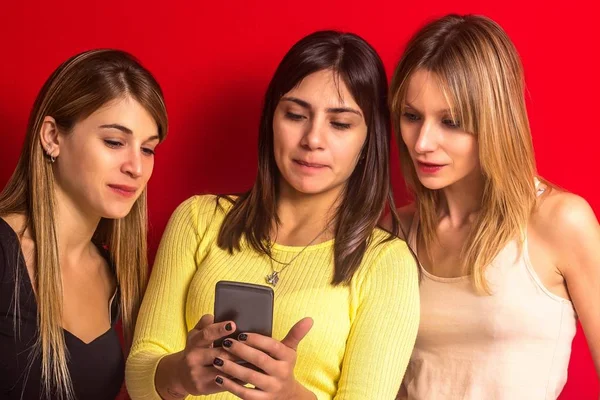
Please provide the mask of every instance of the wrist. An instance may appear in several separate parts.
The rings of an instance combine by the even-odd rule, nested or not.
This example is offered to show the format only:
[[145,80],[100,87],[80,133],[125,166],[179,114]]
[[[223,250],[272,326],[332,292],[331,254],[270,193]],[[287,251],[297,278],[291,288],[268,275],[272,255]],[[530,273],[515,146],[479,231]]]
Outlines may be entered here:
[[317,398],[315,394],[296,381],[295,382],[295,389],[294,391],[293,400],[316,400]]
[[155,389],[162,399],[167,400],[179,400],[185,398],[189,393],[185,388],[181,378],[182,365],[183,361],[183,352],[177,352],[164,357],[159,361],[155,376]]

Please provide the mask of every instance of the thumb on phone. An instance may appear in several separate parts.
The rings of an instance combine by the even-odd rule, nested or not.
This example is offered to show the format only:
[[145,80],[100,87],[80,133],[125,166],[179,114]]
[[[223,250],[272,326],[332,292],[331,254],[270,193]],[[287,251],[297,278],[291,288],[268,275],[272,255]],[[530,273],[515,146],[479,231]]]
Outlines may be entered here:
[[194,329],[199,331],[210,325],[214,323],[214,316],[210,314],[204,314],[195,326]]
[[296,323],[290,330],[286,336],[281,342],[282,343],[295,351],[297,349],[298,345],[302,339],[306,336],[311,329],[313,325],[313,319],[309,317],[305,317]]

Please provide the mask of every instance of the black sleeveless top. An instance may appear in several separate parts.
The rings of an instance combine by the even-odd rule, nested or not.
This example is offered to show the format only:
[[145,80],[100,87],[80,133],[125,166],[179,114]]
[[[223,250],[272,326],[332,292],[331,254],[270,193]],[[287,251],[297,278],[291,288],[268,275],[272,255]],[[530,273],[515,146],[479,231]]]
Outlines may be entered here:
[[[37,338],[37,304],[16,233],[12,229],[4,220],[0,217],[0,400],[16,400],[20,399],[31,400],[45,399],[41,386],[41,357],[36,357],[28,369],[31,349]],[[118,290],[111,304],[111,328],[90,343],[86,344],[68,331],[64,330],[65,341],[68,354],[68,366],[77,400],[112,400],[118,395],[124,379],[124,358],[115,325],[119,315],[119,295]],[[15,333],[13,304],[15,287],[15,273],[20,268],[19,318],[17,322],[17,334]],[[100,247],[101,252],[110,263],[107,252]]]

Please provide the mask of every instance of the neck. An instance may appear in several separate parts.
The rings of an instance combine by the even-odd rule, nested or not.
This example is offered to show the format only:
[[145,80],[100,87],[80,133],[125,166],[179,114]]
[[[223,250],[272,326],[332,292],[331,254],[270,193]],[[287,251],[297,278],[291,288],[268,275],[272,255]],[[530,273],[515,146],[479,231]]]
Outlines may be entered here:
[[90,251],[90,247],[94,233],[100,221],[100,217],[82,208],[61,190],[57,189],[55,194],[57,207],[56,210],[55,223],[58,247],[59,257],[64,260],[76,262],[82,258],[86,252]]
[[440,219],[448,218],[452,226],[456,227],[460,227],[470,223],[476,218],[481,208],[481,204],[484,186],[484,180],[481,173],[470,175],[455,183],[443,189],[442,188],[441,207],[439,210],[439,214]]
[[302,194],[292,189],[286,184],[282,184],[278,197],[277,212],[279,219],[279,225],[273,228],[273,236],[279,244],[294,246],[305,246],[314,239],[313,245],[332,239],[335,226],[335,213],[341,197],[343,188],[339,188],[318,194]]

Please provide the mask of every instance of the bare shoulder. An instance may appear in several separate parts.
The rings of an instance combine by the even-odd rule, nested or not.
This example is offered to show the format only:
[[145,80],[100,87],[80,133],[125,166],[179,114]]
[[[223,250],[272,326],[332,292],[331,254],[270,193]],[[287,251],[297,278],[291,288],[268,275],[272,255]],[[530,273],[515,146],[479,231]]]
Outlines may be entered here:
[[25,227],[26,219],[25,214],[14,213],[2,215],[2,219],[17,233],[21,233]]
[[562,233],[590,229],[597,225],[597,220],[593,210],[589,203],[582,197],[575,194],[555,189],[552,189],[550,193],[540,198],[538,207],[534,215],[536,223],[546,228],[553,227],[552,231],[562,231]]
[[[399,235],[402,239],[406,239],[404,234],[407,234],[410,228],[416,209],[415,203],[411,203],[396,210],[400,221],[401,229]],[[388,213],[382,220],[380,225],[387,230],[392,230],[392,218],[391,213]]]
[[[22,252],[25,259],[26,265],[30,273],[30,279],[34,282],[32,269],[35,261],[35,250],[36,248],[35,243],[28,229],[26,229],[26,218],[25,214],[15,213],[0,216],[12,229],[19,237]],[[20,234],[24,232],[23,236]]]
[[584,198],[575,194],[556,189],[552,189],[548,194],[541,197],[537,208],[532,217],[531,226],[547,247],[557,252],[556,259],[561,260],[573,250],[582,246],[597,245],[596,241],[600,238],[600,227],[592,207]]

